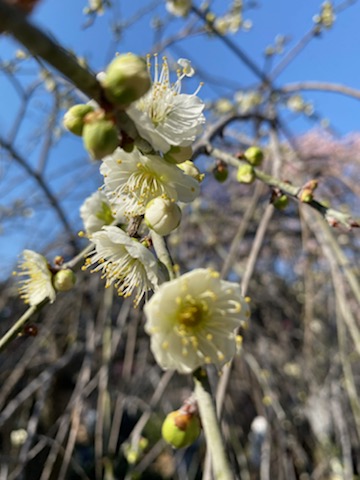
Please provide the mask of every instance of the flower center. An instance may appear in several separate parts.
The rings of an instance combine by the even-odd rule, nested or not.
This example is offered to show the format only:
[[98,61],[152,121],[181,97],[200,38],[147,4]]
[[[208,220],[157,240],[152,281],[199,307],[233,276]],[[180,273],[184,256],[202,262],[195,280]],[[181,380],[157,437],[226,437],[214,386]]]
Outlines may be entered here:
[[194,327],[200,324],[204,320],[205,316],[205,312],[202,305],[197,304],[192,302],[187,302],[182,308],[178,315],[178,319],[180,324],[185,327]]

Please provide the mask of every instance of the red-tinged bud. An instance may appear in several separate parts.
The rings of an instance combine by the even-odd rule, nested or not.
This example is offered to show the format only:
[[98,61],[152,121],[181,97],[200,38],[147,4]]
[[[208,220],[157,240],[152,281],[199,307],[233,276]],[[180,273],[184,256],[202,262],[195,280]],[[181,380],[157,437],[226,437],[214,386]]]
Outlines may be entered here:
[[226,181],[228,177],[228,167],[225,163],[221,162],[219,162],[215,167],[212,172],[214,176],[215,179],[220,183],[222,183]]

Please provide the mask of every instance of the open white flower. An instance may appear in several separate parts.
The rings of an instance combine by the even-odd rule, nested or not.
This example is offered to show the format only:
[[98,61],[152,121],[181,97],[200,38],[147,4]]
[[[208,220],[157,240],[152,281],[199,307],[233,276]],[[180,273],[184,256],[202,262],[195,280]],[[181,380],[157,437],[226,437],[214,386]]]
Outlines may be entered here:
[[16,273],[18,275],[28,277],[20,281],[21,285],[19,290],[21,298],[23,298],[25,302],[31,306],[35,306],[39,304],[43,301],[48,298],[51,304],[55,300],[56,294],[52,281],[53,276],[50,270],[49,265],[45,257],[32,250],[24,250],[22,254],[23,256],[23,261],[18,265],[21,271]]
[[[144,96],[130,106],[127,112],[135,123],[140,136],[149,142],[155,150],[165,153],[173,146],[188,146],[193,143],[197,135],[201,132],[205,119],[203,113],[204,105],[197,95],[199,88],[192,95],[181,93],[181,84],[184,77],[193,75],[194,71],[189,61],[181,58],[178,62],[181,67],[177,73],[177,81],[171,85],[168,64],[164,56],[161,73],[159,73],[158,59],[155,55],[155,69],[152,87]],[[151,65],[149,60],[149,70]]]
[[139,303],[141,299],[149,290],[153,290],[158,284],[159,278],[159,271],[157,261],[154,255],[144,246],[138,241],[130,237],[122,230],[115,226],[104,226],[101,230],[95,233],[91,236],[91,241],[95,244],[95,249],[86,261],[85,268],[96,265],[91,272],[101,271],[106,279],[106,288],[113,284],[118,291],[119,295],[126,297],[130,296],[135,289],[137,289],[137,294],[135,300],[135,306]]
[[212,363],[220,368],[232,358],[236,352],[237,342],[236,329],[249,319],[249,310],[246,300],[242,297],[239,284],[221,280],[218,273],[208,269],[196,269],[172,281],[162,284],[144,308],[146,316],[145,330],[151,337],[151,349],[158,364],[164,369],[175,369],[181,373],[189,373],[201,366]]
[[200,189],[198,181],[183,173],[176,165],[169,164],[160,157],[155,155],[143,156],[136,148],[129,154],[119,148],[112,155],[104,158],[100,170],[104,178],[104,184],[105,192],[115,213],[119,210],[129,217],[143,214],[149,201],[160,196],[175,201],[180,201],[186,203],[193,201],[199,194]]
[[118,211],[116,217],[113,216],[113,213],[108,199],[104,192],[99,190],[95,192],[86,199],[80,208],[80,215],[82,219],[86,233],[89,235],[98,231],[105,225],[111,225],[115,220],[119,223],[126,223],[126,219],[121,211]]

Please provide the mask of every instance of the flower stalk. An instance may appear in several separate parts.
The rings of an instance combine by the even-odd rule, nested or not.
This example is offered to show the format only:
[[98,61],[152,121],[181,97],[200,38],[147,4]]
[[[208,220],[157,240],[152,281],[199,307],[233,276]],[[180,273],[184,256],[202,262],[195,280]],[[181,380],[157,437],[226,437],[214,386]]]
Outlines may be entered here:
[[216,414],[215,406],[213,400],[207,376],[202,368],[195,371],[193,376],[195,384],[195,395],[199,410],[202,426],[206,440],[207,447],[210,454],[212,465],[214,478],[218,480],[233,480],[233,476],[226,456],[224,443]]

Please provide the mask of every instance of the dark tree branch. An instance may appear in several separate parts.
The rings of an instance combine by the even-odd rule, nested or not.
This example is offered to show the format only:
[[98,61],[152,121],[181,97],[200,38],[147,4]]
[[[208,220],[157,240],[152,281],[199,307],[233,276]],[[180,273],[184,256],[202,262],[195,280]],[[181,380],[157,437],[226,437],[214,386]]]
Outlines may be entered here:
[[75,86],[89,97],[95,99],[100,105],[103,101],[101,87],[93,73],[79,64],[78,60],[47,35],[31,24],[27,18],[17,9],[0,0],[0,31],[6,31],[19,41],[23,45],[34,55],[42,58],[64,76],[72,82]]

